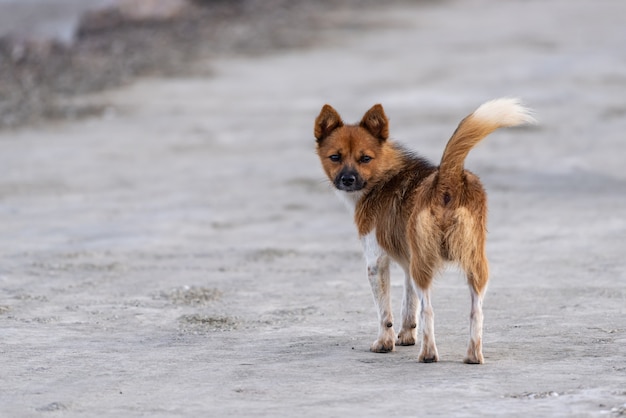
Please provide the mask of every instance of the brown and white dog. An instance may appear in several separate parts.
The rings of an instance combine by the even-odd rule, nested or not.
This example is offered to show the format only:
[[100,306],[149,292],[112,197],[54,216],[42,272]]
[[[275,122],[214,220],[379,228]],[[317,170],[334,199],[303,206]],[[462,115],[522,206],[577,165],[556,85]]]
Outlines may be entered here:
[[[318,153],[324,170],[340,196],[354,212],[354,218],[364,249],[368,275],[378,312],[380,333],[369,349],[374,352],[391,352],[395,345],[415,345],[417,336],[417,312],[420,307],[422,341],[419,362],[437,362],[438,358],[434,332],[434,317],[431,301],[430,289],[433,277],[446,261],[456,262],[466,273],[471,295],[470,338],[465,363],[483,363],[482,344],[483,313],[482,304],[488,280],[488,264],[485,252],[487,204],[485,192],[477,176],[464,169],[464,161],[470,150],[485,137],[497,129],[535,122],[530,111],[514,99],[497,99],[484,104],[462,121],[448,142],[438,167],[389,140],[389,123],[382,106],[378,103],[366,112],[359,124],[346,125],[332,106],[325,105],[316,119],[314,130]],[[394,333],[390,294],[390,258],[399,264],[406,273],[402,309],[402,325],[396,340]]]

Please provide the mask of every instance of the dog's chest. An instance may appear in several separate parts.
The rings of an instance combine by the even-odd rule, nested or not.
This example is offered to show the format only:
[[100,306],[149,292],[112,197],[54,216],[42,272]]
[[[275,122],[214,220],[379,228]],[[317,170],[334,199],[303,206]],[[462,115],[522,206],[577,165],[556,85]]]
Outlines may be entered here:
[[[343,201],[350,213],[355,214],[357,208],[362,213],[366,213],[365,219],[354,219],[357,224],[357,228],[362,229],[361,223],[368,225],[360,236],[367,236],[375,239],[377,244],[398,263],[403,264],[407,261],[408,253],[406,242],[406,219],[405,215],[401,209],[401,202],[395,202],[389,205],[375,205],[372,207],[361,200],[364,194],[356,192],[349,193],[337,190],[336,192],[339,198]],[[389,204],[393,201],[387,201]]]

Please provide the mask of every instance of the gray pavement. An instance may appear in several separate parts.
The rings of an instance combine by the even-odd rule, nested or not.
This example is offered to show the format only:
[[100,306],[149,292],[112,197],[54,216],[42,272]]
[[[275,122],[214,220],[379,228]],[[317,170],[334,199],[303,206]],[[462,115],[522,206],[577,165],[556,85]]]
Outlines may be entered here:
[[[333,15],[343,28],[323,31],[319,47],[258,57],[225,57],[211,63],[213,78],[145,79],[125,88],[80,99],[109,105],[104,117],[71,123],[57,123],[0,133],[0,416],[332,416],[614,416],[626,414],[626,172],[624,168],[626,120],[626,3],[617,1],[479,1],[421,2]],[[485,303],[485,366],[462,364],[468,331],[469,293],[460,274],[452,268],[437,280],[434,290],[435,327],[441,363],[418,364],[418,347],[401,347],[386,355],[367,351],[376,334],[375,312],[352,220],[328,186],[314,152],[313,120],[323,103],[331,103],[348,120],[356,121],[374,103],[382,102],[391,120],[391,136],[436,161],[459,120],[487,99],[517,95],[535,110],[540,126],[496,132],[471,153],[466,166],[483,178],[490,200],[488,251],[492,277]],[[394,306],[399,317],[402,276],[392,269]]]

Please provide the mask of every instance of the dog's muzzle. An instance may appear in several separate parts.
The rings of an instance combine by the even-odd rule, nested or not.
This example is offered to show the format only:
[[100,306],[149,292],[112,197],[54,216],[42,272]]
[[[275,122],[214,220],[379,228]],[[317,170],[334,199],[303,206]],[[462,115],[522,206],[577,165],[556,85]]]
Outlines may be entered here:
[[364,182],[356,170],[344,169],[337,175],[334,181],[334,184],[337,189],[344,191],[357,191],[361,190],[365,186]]

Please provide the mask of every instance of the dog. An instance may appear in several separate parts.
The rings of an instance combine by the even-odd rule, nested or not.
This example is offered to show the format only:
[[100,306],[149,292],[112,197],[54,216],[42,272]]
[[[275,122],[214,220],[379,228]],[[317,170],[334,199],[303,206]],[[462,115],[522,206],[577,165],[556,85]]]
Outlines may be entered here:
[[[532,112],[516,99],[504,98],[486,102],[462,120],[445,147],[441,161],[437,166],[389,139],[389,122],[382,106],[378,103],[369,109],[358,124],[344,124],[338,112],[328,104],[324,105],[315,121],[314,132],[317,153],[324,171],[340,197],[354,213],[354,219],[364,251],[368,277],[378,312],[379,334],[369,349],[373,352],[384,353],[393,351],[396,345],[414,345],[417,339],[418,317],[421,324],[421,348],[418,360],[426,363],[437,362],[439,358],[435,342],[433,309],[431,303],[431,286],[434,276],[446,262],[454,262],[465,272],[471,295],[470,338],[464,362],[470,364],[484,364],[482,349],[483,318],[482,305],[488,281],[489,270],[485,250],[487,210],[486,193],[478,177],[464,168],[464,161],[470,150],[486,136],[499,128],[535,123]],[[397,262],[405,272],[401,328],[396,339],[390,296],[390,260]]]

